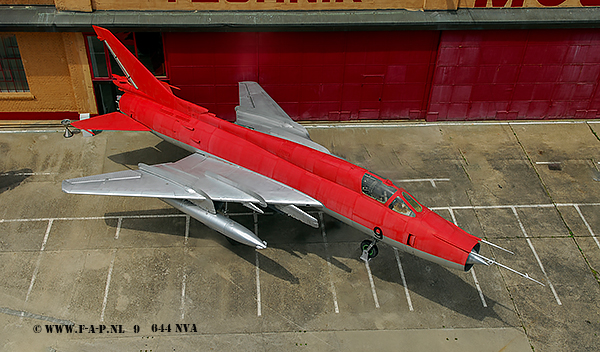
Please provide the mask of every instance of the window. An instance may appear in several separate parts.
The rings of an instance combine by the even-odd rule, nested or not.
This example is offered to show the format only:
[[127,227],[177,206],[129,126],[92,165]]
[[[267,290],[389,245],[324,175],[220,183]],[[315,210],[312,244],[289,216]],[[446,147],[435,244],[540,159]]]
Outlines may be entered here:
[[377,200],[382,203],[386,203],[397,190],[392,186],[385,185],[382,181],[372,175],[366,172],[362,179],[362,189],[363,193]]
[[87,37],[88,51],[89,56],[92,70],[93,78],[109,78],[109,73],[106,58],[107,58],[105,49],[105,45],[99,40],[95,37],[91,36]]
[[13,34],[8,36],[0,36],[0,93],[11,92],[29,92],[29,88],[24,69],[19,50],[16,38]]
[[[165,66],[165,57],[163,49],[162,34],[153,32],[145,33],[124,32],[126,33],[116,33],[115,35],[138,59],[144,66],[158,78],[167,78]],[[112,74],[123,76],[123,73],[118,65],[104,44],[94,35],[91,34],[86,36],[86,42],[94,81],[111,80]]]
[[421,212],[423,209],[421,205],[409,194],[406,192],[402,192],[402,195],[406,200],[412,207],[416,212]]
[[[104,44],[97,38],[95,34],[90,34],[86,36],[86,42],[97,104],[99,113],[102,114],[113,112],[117,110],[116,98],[119,93],[117,88],[112,83],[112,74],[124,76],[122,71]],[[131,32],[115,33],[115,35],[138,59],[144,66],[158,78],[165,81],[167,78],[165,57],[163,47],[162,33],[150,32],[137,33]]]
[[410,209],[402,199],[401,197],[396,197],[396,198],[390,205],[390,209],[391,209],[401,214],[412,217],[415,217],[415,213]]

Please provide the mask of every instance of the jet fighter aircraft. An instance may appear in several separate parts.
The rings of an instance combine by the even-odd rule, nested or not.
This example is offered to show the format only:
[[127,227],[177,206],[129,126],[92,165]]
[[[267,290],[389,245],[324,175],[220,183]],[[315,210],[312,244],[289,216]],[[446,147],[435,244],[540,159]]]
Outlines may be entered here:
[[265,208],[271,207],[315,228],[320,226],[318,220],[301,207],[313,207],[373,237],[361,243],[362,259],[367,261],[378,254],[377,242],[381,242],[444,266],[467,271],[475,264],[496,264],[534,281],[531,277],[513,270],[479,254],[480,243],[494,245],[464,231],[421,204],[407,191],[388,180],[332,154],[324,147],[311,140],[305,128],[293,121],[256,82],[239,82],[240,105],[236,108],[236,124],[218,118],[206,109],[176,97],[171,86],[156,79],[109,30],[94,27],[99,39],[105,43],[126,76],[114,76],[114,84],[124,92],[118,103],[119,111],[71,123],[74,127],[90,131],[103,130],[147,131],[192,153],[179,161],[156,165],[139,164],[138,170],[130,170],[72,179],[63,181],[62,190],[67,193],[120,196],[156,197],[233,240],[262,250],[268,245],[248,229],[222,214],[219,205],[228,202],[239,203],[258,213],[263,213]]

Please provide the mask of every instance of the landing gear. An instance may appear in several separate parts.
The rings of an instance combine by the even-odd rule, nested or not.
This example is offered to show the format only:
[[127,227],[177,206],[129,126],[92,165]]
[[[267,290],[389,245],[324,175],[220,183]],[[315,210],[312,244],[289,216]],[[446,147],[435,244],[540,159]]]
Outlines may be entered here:
[[361,246],[360,247],[362,251],[362,254],[360,258],[361,259],[366,262],[370,260],[378,255],[378,248],[376,244],[377,241],[365,240],[361,242]]

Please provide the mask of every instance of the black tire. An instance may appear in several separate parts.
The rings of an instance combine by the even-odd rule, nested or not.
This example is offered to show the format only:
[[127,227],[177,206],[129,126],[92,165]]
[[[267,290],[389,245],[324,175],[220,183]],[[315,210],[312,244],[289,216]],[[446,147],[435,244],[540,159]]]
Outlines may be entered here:
[[[378,254],[378,249],[377,245],[374,245],[368,253],[368,258],[370,259],[375,258]],[[363,251],[367,249],[372,242],[373,241],[367,240],[365,240],[361,242],[361,251]]]

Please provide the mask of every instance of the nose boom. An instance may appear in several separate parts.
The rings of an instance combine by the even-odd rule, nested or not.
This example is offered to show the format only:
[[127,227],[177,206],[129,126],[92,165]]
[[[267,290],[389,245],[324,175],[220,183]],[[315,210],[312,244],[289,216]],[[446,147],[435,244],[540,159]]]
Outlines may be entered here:
[[510,271],[521,276],[537,283],[545,287],[545,285],[539,281],[532,278],[526,273],[524,274],[513,269],[507,266],[497,262],[496,261],[483,256],[478,253],[478,247],[477,250],[474,248],[470,253],[467,259],[467,265],[479,264],[483,264],[487,266],[494,264]]

